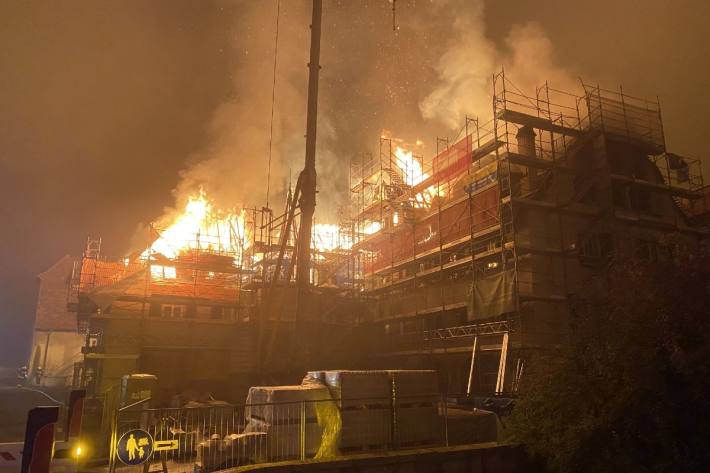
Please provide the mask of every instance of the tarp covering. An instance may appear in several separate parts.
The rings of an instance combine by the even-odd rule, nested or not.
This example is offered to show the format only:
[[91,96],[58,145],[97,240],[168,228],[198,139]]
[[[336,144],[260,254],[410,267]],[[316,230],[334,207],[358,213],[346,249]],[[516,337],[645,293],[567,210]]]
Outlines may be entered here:
[[305,409],[306,422],[312,422],[316,418],[315,407],[318,401],[330,399],[330,393],[326,387],[313,384],[307,385],[251,387],[248,393],[245,410],[245,415],[248,420],[256,419],[270,424],[282,422],[293,423],[300,422],[302,415],[302,402]]
[[[322,430],[320,446],[314,457],[316,459],[326,459],[335,458],[339,452],[338,448],[340,441],[340,437],[342,426],[342,422],[339,410],[337,404],[329,393],[330,400],[315,403],[316,416],[318,425]],[[313,375],[317,372],[309,372],[303,380],[302,384],[306,386],[313,386],[326,388],[325,384],[316,376]]]
[[513,312],[515,308],[514,303],[514,271],[512,268],[494,275],[475,279],[472,284],[468,307],[468,312],[469,320],[481,320],[496,317],[508,312]]

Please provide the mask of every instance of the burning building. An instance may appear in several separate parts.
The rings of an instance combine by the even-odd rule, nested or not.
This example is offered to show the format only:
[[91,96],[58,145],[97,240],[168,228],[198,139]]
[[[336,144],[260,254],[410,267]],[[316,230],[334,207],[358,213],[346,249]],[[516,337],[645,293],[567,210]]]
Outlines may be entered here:
[[522,93],[500,72],[493,79],[493,119],[486,124],[468,118],[463,138],[453,144],[440,140],[440,151],[427,163],[398,148],[389,137],[381,138],[379,157],[358,157],[351,167],[352,223],[357,237],[353,246],[358,270],[359,295],[370,301],[362,328],[372,342],[373,363],[399,368],[436,367],[446,374],[449,392],[489,394],[516,391],[527,353],[564,342],[572,295],[579,294],[594,275],[600,273],[614,254],[655,260],[670,257],[679,245],[694,245],[708,237],[706,188],[703,184],[700,162],[667,152],[659,103],[588,85],[580,96],[542,86],[531,97]]
[[[165,229],[152,228],[151,244],[146,250],[123,258],[106,258],[101,253],[101,239],[89,239],[83,257],[74,267],[69,307],[76,311],[79,332],[87,334],[81,377],[90,394],[97,396],[116,391],[123,375],[139,372],[158,375],[158,389],[152,396],[159,402],[168,403],[175,395],[188,392],[187,397],[208,393],[226,399],[239,400],[256,378],[263,380],[266,373],[287,371],[294,347],[290,345],[295,323],[296,292],[293,286],[293,256],[296,246],[296,228],[293,219],[287,222],[288,208],[284,215],[275,216],[270,209],[243,209],[238,212],[226,213],[214,210],[206,196],[201,193],[189,200],[184,211]],[[312,279],[323,282],[332,260],[345,258],[336,227],[316,225],[314,229]],[[357,306],[350,296],[344,297],[342,288],[330,283],[316,290],[312,306],[319,314],[317,323],[344,325],[342,305]],[[319,348],[327,351],[329,343],[320,343]],[[338,281],[335,274],[328,274],[329,281]]]
[[[706,193],[698,161],[667,152],[659,104],[590,85],[579,96],[542,85],[532,97],[519,92],[501,72],[493,79],[493,118],[487,124],[468,118],[459,141],[440,140],[437,155],[426,161],[389,136],[381,136],[378,156],[360,155],[350,163],[351,200],[338,223],[313,225],[310,262],[295,261],[298,245],[297,203],[290,195],[282,215],[268,208],[248,208],[226,213],[213,211],[205,195],[195,196],[167,229],[155,232],[149,249],[124,259],[103,259],[99,240],[89,240],[84,256],[74,271],[71,307],[76,310],[79,330],[86,334],[82,379],[93,395],[115,389],[122,375],[137,372],[157,374],[161,400],[187,390],[204,390],[235,401],[255,379],[287,382],[307,368],[341,367],[438,368],[449,392],[498,393],[516,391],[528,352],[564,342],[571,300],[613,255],[633,255],[654,260],[670,256],[676,245],[694,245],[708,237]],[[298,264],[308,264],[310,298],[301,299],[294,283]]]

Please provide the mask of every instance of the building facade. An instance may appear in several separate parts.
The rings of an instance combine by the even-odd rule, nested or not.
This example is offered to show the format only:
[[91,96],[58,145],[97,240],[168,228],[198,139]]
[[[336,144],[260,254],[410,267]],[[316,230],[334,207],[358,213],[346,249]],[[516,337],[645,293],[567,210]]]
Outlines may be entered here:
[[359,237],[355,247],[362,282],[360,295],[371,302],[362,330],[372,342],[373,362],[390,367],[406,368],[419,367],[438,368],[444,375],[450,393],[489,394],[515,392],[523,372],[527,353],[564,343],[570,314],[570,298],[583,292],[592,277],[603,272],[613,256],[659,259],[670,257],[679,246],[693,246],[708,238],[706,188],[703,183],[700,162],[667,152],[659,103],[587,85],[583,95],[577,96],[542,85],[533,97],[524,95],[500,73],[495,76],[493,87],[493,119],[486,124],[467,119],[464,138],[450,146],[446,141],[430,163],[421,160],[414,166],[420,178],[411,180],[408,158],[387,138],[382,139],[379,159],[359,160],[353,167],[354,226]]
[[38,276],[39,284],[36,313],[33,335],[31,357],[28,363],[28,382],[34,385],[46,387],[70,387],[79,385],[79,369],[82,359],[82,348],[85,342],[85,336],[77,331],[76,318],[68,309],[66,303],[72,272],[77,258],[66,255]]

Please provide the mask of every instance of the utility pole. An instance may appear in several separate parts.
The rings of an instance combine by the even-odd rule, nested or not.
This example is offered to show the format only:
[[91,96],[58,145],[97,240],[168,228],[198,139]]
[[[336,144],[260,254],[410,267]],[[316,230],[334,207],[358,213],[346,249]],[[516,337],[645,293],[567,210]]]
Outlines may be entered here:
[[304,320],[309,306],[310,282],[311,242],[312,225],[316,202],[316,169],[315,165],[319,69],[322,5],[322,0],[313,0],[309,69],[306,139],[305,165],[301,174],[302,180],[302,188],[300,202],[301,215],[299,233],[296,280],[297,292],[296,326]]

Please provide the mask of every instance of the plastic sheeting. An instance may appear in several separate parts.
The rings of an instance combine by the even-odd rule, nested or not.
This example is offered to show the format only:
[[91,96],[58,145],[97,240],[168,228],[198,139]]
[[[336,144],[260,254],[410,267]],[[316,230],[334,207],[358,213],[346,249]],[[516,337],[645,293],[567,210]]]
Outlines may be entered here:
[[472,284],[468,307],[468,312],[469,320],[481,320],[496,317],[515,310],[514,297],[514,285],[515,274],[512,268],[494,275],[483,278],[477,278]]
[[341,408],[363,408],[373,405],[389,405],[391,394],[391,382],[386,371],[333,370],[325,372],[325,383]]
[[[314,457],[316,459],[328,459],[335,458],[339,452],[339,446],[342,427],[342,421],[337,404],[328,390],[328,400],[314,403],[317,423],[321,429],[321,440],[320,445]],[[309,372],[303,380],[302,385],[307,386],[315,386],[328,389],[321,379],[323,379],[323,372]]]
[[307,422],[316,418],[315,407],[318,401],[330,399],[330,394],[326,386],[308,385],[278,386],[251,387],[248,394],[245,411],[245,415],[248,420],[256,419],[268,423],[272,423],[288,421],[300,421],[301,414],[301,402],[305,403],[305,415]]

